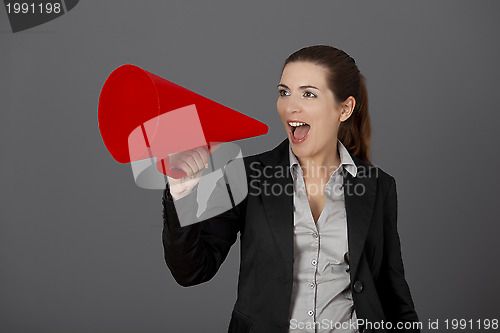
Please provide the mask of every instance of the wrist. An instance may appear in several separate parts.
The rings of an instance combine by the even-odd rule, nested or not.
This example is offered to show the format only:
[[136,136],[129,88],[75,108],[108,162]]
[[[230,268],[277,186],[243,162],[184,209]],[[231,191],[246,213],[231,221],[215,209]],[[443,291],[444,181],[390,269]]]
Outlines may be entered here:
[[174,188],[173,192],[172,190],[168,184],[167,183],[168,194],[170,197],[171,201],[176,201],[181,199],[189,195],[195,191],[198,185],[198,184],[191,188],[184,188],[184,189],[180,191],[176,191],[175,189],[176,187],[174,184]]

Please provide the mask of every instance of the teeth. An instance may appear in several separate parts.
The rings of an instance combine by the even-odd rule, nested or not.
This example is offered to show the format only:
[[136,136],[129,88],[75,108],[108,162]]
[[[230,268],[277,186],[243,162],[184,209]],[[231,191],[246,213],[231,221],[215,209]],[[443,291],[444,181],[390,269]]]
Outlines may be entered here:
[[294,127],[303,126],[301,125],[306,125],[306,123],[302,122],[288,122],[289,125]]

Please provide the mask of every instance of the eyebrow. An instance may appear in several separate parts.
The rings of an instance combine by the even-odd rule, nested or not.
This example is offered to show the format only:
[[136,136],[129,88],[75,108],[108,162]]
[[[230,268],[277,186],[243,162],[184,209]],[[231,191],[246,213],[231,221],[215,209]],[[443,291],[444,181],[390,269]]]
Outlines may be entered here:
[[[309,85],[306,85],[298,87],[303,89],[310,88],[316,89],[320,91],[321,90],[317,88],[317,87]],[[285,88],[290,89],[289,87],[283,84],[278,84],[277,88],[278,87],[279,88],[280,86]]]

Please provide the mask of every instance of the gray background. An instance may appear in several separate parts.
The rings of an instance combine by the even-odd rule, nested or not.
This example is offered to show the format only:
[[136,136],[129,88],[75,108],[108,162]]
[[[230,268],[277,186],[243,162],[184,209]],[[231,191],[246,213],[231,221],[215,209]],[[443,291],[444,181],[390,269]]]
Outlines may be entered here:
[[0,141],[2,156],[1,171],[0,272],[0,332],[226,332],[235,299],[239,264],[239,239],[213,281],[185,289],[176,284],[163,261],[162,238],[161,190],[142,190],[135,185],[130,166],[115,162],[105,148],[98,132],[97,106],[100,90],[109,73],[121,64],[132,63],[268,124],[271,128],[266,136],[238,141],[246,156],[275,147],[286,136],[276,111],[277,88],[281,65],[287,56],[301,47],[317,44],[331,44],[350,53],[367,79],[373,130],[373,162],[397,179],[399,207],[399,228],[407,277],[419,316],[425,325],[428,320],[499,318],[498,217],[498,146],[499,111],[497,106],[500,50],[498,40],[500,3],[494,1],[117,1],[81,1],[72,11],[44,25],[13,35],[4,8],[0,8]]

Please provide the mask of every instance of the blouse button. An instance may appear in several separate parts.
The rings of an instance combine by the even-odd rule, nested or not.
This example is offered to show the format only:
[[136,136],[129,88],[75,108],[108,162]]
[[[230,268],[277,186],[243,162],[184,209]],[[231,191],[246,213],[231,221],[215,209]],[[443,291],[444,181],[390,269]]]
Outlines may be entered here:
[[315,313],[311,310],[309,310],[308,313],[309,316],[311,316]]
[[311,264],[315,266],[317,263],[316,259],[313,259],[311,262]]

